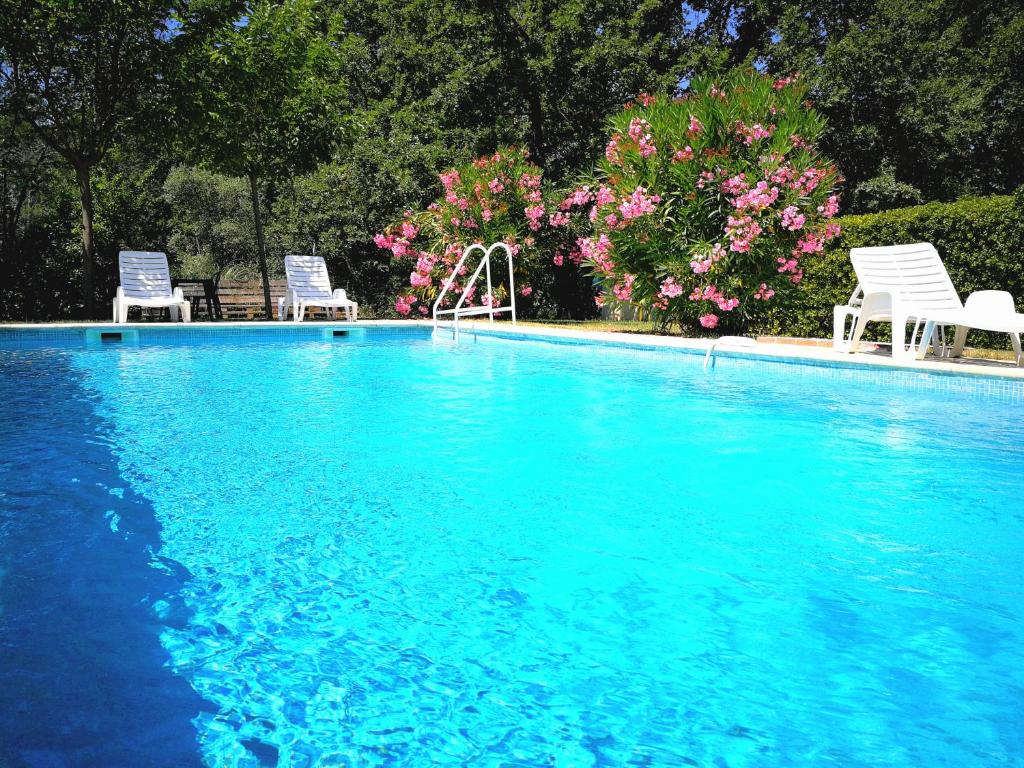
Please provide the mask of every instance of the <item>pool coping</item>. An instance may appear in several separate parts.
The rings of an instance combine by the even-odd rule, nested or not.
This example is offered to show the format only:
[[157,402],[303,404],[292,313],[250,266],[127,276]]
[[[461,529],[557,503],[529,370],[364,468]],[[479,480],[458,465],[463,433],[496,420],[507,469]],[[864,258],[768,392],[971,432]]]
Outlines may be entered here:
[[[837,352],[829,346],[802,343],[795,338],[793,343],[758,341],[755,347],[734,347],[724,344],[716,348],[715,357],[784,362],[811,366],[871,370],[883,369],[1019,382],[1024,381],[1024,369],[1008,361],[978,361],[961,358],[955,361],[930,358],[923,360],[895,360],[887,354]],[[561,328],[547,328],[536,325],[467,321],[459,324],[463,333],[508,338],[520,338],[575,343],[591,343],[650,350],[675,350],[686,353],[704,355],[717,339]],[[198,331],[213,331],[229,329],[270,330],[294,330],[298,328],[433,328],[431,320],[362,320],[353,323],[345,321],[305,321],[300,324],[290,321],[231,321],[180,323],[156,322],[117,324],[112,322],[0,323],[0,334],[22,331],[114,330],[175,329]],[[449,330],[450,322],[440,326]]]

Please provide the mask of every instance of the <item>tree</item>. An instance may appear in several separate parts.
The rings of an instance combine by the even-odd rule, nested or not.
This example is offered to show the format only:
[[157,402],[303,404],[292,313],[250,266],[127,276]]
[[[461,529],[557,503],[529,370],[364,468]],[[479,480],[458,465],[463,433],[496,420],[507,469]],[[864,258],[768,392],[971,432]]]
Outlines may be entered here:
[[693,32],[706,51],[701,58],[724,66],[753,65],[781,76],[800,71],[813,99],[830,124],[821,145],[837,161],[847,180],[850,199],[856,210],[981,193],[1009,193],[1024,181],[1024,163],[1019,162],[1017,149],[1024,141],[1024,48],[1018,43],[1024,36],[1024,8],[1018,0],[982,0],[966,3],[950,0],[854,0],[698,0],[692,4],[701,17]]
[[119,130],[132,118],[144,93],[157,85],[160,66],[168,49],[174,4],[166,0],[86,0],[80,3],[57,0],[0,0],[0,57],[0,82],[13,112],[74,171],[81,205],[82,269],[82,306],[86,318],[94,314],[94,214],[92,170],[103,158]]
[[267,320],[272,318],[263,211],[261,207],[261,185],[267,180],[278,180],[311,170],[330,153],[343,122],[339,115],[346,89],[338,74],[339,16],[322,11],[313,0],[258,1],[246,4],[240,16],[222,26],[184,60],[178,75],[181,102],[180,141],[203,165],[223,174],[243,177],[248,180]]

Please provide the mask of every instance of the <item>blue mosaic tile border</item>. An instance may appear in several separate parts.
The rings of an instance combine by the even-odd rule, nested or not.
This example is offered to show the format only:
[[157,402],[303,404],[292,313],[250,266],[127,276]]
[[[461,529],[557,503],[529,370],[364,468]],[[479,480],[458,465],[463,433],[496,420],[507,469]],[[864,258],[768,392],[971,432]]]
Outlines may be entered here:
[[[0,328],[0,350],[43,348],[67,349],[110,345],[127,346],[184,346],[200,344],[262,343],[286,343],[333,340],[335,331],[347,331],[350,339],[381,337],[430,338],[432,331],[429,326],[382,326],[350,324],[298,325],[289,323],[276,326],[179,325],[175,326],[53,326],[37,328]],[[945,392],[1004,400],[1010,402],[1024,402],[1024,380],[992,374],[949,371],[925,371],[884,368],[851,361],[833,361],[799,358],[785,359],[771,358],[736,350],[720,350],[715,355],[715,367],[757,367],[761,370],[827,378],[831,380],[875,383],[922,391]],[[507,332],[499,330],[466,328],[463,332],[463,341],[491,338],[516,342],[530,342],[572,346],[600,346],[646,357],[671,355],[693,364],[702,364],[705,352],[699,349],[673,348],[613,339],[601,340]],[[103,339],[103,334],[121,334],[118,340]],[[446,329],[440,338],[444,339],[449,333]]]
[[31,328],[0,328],[0,349],[61,348],[77,348],[109,345],[128,346],[185,346],[201,344],[213,344],[322,341],[334,339],[335,332],[344,332],[349,339],[399,335],[418,338],[429,338],[431,329],[423,326],[385,326],[337,324],[333,325],[297,325],[289,323],[276,328],[263,325],[243,326],[191,325],[167,326],[82,326]]
[[[818,379],[878,384],[920,391],[952,393],[1024,403],[1024,379],[988,374],[942,370],[928,371],[888,368],[852,361],[835,361],[800,358],[781,359],[735,350],[716,350],[714,360],[715,368],[757,368],[763,371],[774,371],[791,375],[812,376]],[[597,346],[608,347],[646,357],[676,356],[690,364],[703,365],[706,350],[668,347],[610,339],[606,340],[581,339],[561,336],[529,335],[480,328],[477,333],[479,339],[491,338],[512,341],[529,341],[570,346]],[[474,338],[473,330],[464,331],[464,338]]]

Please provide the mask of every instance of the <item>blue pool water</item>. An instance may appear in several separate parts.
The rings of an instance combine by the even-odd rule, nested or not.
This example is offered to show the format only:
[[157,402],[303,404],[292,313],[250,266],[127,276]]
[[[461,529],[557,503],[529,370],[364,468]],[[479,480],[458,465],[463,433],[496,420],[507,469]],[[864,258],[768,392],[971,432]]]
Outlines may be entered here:
[[480,338],[456,347],[415,331],[289,341],[217,339],[216,344],[0,349],[0,766],[709,766],[1024,766],[1024,427],[1020,403],[865,373],[724,360],[708,373],[694,355]]

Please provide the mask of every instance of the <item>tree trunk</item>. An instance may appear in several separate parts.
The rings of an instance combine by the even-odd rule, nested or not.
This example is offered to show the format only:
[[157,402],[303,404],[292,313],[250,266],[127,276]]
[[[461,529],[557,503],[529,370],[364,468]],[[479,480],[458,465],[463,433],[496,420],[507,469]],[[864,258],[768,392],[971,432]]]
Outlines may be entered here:
[[94,285],[94,265],[95,261],[93,227],[93,220],[94,216],[91,183],[91,167],[86,164],[76,166],[76,175],[79,188],[82,213],[82,234],[83,256],[82,288],[83,300],[83,313],[84,319],[94,319],[95,304]]
[[260,207],[258,181],[255,173],[250,173],[249,177],[256,234],[259,265],[262,281],[265,306],[265,315],[267,320],[273,320],[273,314],[270,291],[269,280],[262,216]]

